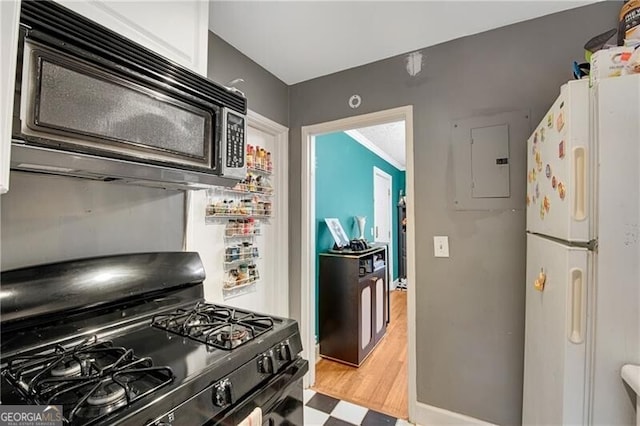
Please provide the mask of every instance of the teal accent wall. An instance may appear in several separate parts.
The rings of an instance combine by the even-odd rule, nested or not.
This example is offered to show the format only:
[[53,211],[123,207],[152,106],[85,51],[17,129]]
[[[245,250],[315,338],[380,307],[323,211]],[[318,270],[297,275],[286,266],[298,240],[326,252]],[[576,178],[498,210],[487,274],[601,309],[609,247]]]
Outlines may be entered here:
[[[324,252],[333,247],[334,241],[324,220],[327,217],[334,217],[339,219],[349,239],[358,238],[359,232],[354,216],[366,216],[365,237],[368,241],[373,241],[372,229],[374,212],[373,199],[373,166],[377,167],[392,176],[392,235],[391,242],[393,253],[393,280],[398,278],[397,242],[397,207],[400,190],[405,194],[405,172],[396,168],[342,132],[315,137],[316,171],[315,182],[316,204],[316,270],[319,271],[319,253]],[[318,279],[316,275],[316,296],[318,293]]]

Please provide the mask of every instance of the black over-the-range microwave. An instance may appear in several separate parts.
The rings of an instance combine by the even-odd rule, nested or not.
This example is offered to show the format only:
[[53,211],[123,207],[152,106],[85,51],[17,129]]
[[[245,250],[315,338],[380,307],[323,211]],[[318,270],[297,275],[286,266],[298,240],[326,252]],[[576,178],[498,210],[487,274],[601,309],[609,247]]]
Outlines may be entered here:
[[194,188],[212,185],[231,185],[246,176],[245,152],[247,103],[245,97],[236,91],[215,83],[55,3],[48,1],[22,1],[14,104],[11,163],[11,169],[41,173],[49,173],[173,188]]

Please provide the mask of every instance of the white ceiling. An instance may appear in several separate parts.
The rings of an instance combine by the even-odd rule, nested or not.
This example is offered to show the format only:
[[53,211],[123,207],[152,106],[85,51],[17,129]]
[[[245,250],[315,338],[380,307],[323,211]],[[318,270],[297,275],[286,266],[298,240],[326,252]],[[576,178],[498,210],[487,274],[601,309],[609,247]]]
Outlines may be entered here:
[[595,2],[594,0],[574,1],[554,0],[466,1],[260,1],[211,1],[209,27],[215,33],[283,81],[290,85],[339,71],[491,29]]
[[390,123],[351,130],[346,132],[351,137],[400,170],[406,170],[405,121]]

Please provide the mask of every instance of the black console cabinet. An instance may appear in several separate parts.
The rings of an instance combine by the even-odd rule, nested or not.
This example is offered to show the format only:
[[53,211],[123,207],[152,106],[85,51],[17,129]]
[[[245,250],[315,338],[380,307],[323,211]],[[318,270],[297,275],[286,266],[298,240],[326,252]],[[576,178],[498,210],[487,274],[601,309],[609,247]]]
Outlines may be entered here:
[[388,302],[387,261],[385,247],[378,247],[362,253],[320,253],[319,266],[319,339],[321,356],[349,364],[359,366],[384,335],[389,318]]

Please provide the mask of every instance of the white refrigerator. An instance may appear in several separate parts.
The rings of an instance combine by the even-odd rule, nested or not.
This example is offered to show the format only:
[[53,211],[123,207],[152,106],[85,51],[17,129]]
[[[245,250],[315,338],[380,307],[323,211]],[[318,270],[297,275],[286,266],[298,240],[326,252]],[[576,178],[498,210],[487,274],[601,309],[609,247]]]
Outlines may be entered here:
[[573,81],[561,86],[560,95],[535,129],[527,143],[527,223],[526,311],[523,404],[523,425],[635,425],[635,401],[620,378],[620,368],[627,363],[640,363],[640,105],[640,76],[625,76],[603,80],[590,89],[588,81]]

